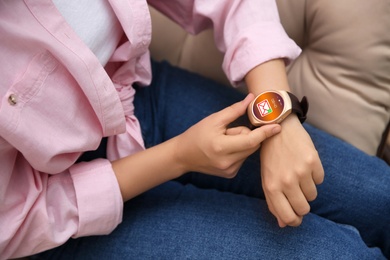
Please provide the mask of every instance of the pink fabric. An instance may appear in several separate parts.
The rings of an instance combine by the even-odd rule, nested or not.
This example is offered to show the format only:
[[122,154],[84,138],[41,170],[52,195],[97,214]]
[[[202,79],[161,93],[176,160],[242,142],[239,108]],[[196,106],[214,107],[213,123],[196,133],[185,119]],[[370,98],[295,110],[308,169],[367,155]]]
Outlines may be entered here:
[[[48,249],[64,243],[68,238],[109,233],[121,222],[123,205],[119,188],[109,160],[113,160],[144,149],[138,121],[134,116],[132,103],[134,95],[133,83],[148,84],[151,78],[148,48],[151,35],[151,24],[146,1],[121,1],[109,0],[123,28],[127,40],[117,48],[110,62],[119,68],[108,75],[95,56],[68,25],[50,0],[25,0],[21,1],[0,1],[0,79],[0,258],[20,257]],[[190,31],[197,32],[210,26],[216,28],[216,41],[219,48],[226,53],[224,68],[231,81],[239,83],[248,70],[260,63],[269,59],[283,57],[287,60],[295,58],[299,53],[299,49],[286,35],[279,24],[276,6],[273,1],[246,1],[156,1],[149,2],[162,10]],[[108,160],[100,159],[85,163],[74,164],[82,152],[96,149],[104,136],[109,136],[108,149]]]
[[242,81],[247,72],[257,65],[269,60],[279,58],[284,58],[287,64],[298,56],[302,50],[287,36],[280,22],[275,0],[248,0],[218,1],[196,0],[171,1],[149,0],[148,2],[157,9],[164,13],[180,24],[189,32],[196,33],[211,26],[214,28],[214,36],[216,44],[219,50],[225,53],[223,64],[223,68],[228,78],[233,85],[243,85]]

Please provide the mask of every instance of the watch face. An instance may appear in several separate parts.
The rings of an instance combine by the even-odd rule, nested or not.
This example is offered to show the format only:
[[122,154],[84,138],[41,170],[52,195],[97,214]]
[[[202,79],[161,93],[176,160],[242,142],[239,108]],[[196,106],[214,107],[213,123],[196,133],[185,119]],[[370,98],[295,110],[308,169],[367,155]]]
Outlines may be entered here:
[[284,101],[282,97],[278,94],[274,92],[265,92],[260,95],[254,100],[252,108],[253,112],[253,115],[259,120],[267,122],[270,122],[278,118],[282,113],[284,109]]

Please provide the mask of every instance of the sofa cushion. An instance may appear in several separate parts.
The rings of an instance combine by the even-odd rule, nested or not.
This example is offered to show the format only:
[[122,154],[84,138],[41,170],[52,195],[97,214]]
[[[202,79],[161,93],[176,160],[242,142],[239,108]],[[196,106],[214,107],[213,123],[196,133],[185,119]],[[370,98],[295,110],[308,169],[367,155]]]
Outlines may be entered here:
[[[299,58],[288,68],[289,83],[297,95],[307,95],[310,101],[310,108],[308,116],[308,122],[351,143],[370,154],[376,154],[377,149],[390,118],[390,36],[389,32],[390,24],[390,2],[381,0],[365,1],[344,0],[340,2],[335,0],[299,1],[282,1],[277,2],[282,22],[290,36],[302,47],[303,51]],[[296,10],[297,2],[304,3],[298,15],[299,19],[292,17],[291,10]]]

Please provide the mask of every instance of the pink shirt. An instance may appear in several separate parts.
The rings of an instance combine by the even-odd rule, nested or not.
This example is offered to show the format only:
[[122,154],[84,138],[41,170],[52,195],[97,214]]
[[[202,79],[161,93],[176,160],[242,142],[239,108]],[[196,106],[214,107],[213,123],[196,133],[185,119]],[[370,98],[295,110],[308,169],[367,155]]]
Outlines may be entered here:
[[[123,205],[119,187],[109,161],[144,149],[138,121],[134,116],[132,102],[134,94],[133,83],[148,84],[151,78],[148,48],[151,39],[151,26],[147,1],[109,0],[126,36],[111,58],[106,71],[95,56],[66,22],[50,0],[15,0],[11,1],[0,1],[0,98],[0,258],[18,257],[32,254],[63,244],[68,238],[90,235],[108,234],[121,222]],[[288,38],[280,24],[275,3],[270,0],[260,2],[256,0],[236,1],[182,0],[172,1],[153,0],[148,3],[165,13],[189,31],[195,33],[212,26],[215,30],[215,38],[218,48],[225,53],[223,67],[232,83],[239,83],[250,69],[267,60],[283,57],[288,61],[298,56],[301,50]],[[89,162],[74,164],[82,152],[96,149],[104,136],[110,136],[107,151],[109,159],[99,159]]]

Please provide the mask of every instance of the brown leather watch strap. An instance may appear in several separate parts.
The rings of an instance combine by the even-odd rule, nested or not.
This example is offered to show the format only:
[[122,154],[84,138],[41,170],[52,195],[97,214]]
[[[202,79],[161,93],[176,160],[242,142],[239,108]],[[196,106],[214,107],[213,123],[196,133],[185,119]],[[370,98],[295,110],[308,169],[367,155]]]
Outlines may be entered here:
[[308,110],[308,106],[309,106],[307,98],[304,96],[300,102],[297,97],[291,93],[289,92],[287,92],[291,100],[292,106],[292,112],[297,114],[298,117],[301,123],[303,123],[306,119],[307,112]]

